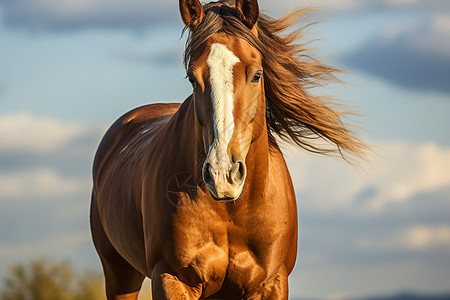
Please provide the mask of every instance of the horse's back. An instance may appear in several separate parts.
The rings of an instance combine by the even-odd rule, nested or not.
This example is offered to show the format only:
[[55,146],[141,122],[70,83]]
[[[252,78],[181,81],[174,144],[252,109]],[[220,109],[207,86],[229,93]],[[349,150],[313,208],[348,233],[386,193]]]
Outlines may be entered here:
[[120,143],[129,136],[129,133],[133,131],[137,127],[143,124],[148,124],[150,125],[159,119],[173,115],[177,111],[181,104],[182,103],[159,103],[155,104],[150,104],[136,108],[124,114],[114,122],[105,134],[98,148],[95,156],[93,168],[94,180],[97,177],[99,169],[103,162],[116,147],[115,146]]
[[181,104],[182,103],[158,103],[152,104],[142,106],[134,109],[128,112],[118,119],[124,123],[135,122],[141,123],[139,122],[144,122],[161,117],[172,115],[177,111]]

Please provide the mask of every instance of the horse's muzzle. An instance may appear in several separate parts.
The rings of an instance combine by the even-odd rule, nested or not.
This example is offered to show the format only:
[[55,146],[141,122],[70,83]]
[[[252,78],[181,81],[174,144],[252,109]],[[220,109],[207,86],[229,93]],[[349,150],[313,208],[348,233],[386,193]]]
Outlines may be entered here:
[[204,162],[202,173],[203,179],[212,197],[218,201],[234,201],[238,199],[242,191],[247,173],[246,167],[244,162],[240,160],[233,164],[229,170],[226,168],[221,168],[217,165],[215,166],[208,161]]

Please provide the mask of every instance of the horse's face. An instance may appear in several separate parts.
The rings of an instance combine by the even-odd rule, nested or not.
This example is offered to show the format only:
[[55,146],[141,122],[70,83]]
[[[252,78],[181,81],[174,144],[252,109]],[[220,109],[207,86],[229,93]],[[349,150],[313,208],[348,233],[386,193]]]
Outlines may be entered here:
[[209,38],[204,47],[203,51],[196,59],[192,60],[188,73],[189,79],[193,85],[193,93],[197,122],[203,142],[206,159],[203,165],[203,179],[211,194],[216,200],[235,200],[240,196],[247,174],[245,161],[251,142],[261,134],[263,124],[261,119],[256,116],[264,113],[264,99],[262,78],[261,55],[243,39],[226,37],[220,33]]
[[[212,197],[222,201],[232,201],[238,199],[241,193],[247,176],[246,159],[250,144],[260,136],[265,126],[265,114],[264,91],[262,76],[262,57],[260,53],[243,39],[219,33],[211,36],[205,42],[191,58],[188,70],[188,77],[193,86],[193,96],[197,121],[198,133],[202,140],[206,159],[203,164],[202,173],[203,179]],[[183,18],[187,25],[192,27],[193,21],[188,22]],[[183,7],[181,9],[183,17]]]

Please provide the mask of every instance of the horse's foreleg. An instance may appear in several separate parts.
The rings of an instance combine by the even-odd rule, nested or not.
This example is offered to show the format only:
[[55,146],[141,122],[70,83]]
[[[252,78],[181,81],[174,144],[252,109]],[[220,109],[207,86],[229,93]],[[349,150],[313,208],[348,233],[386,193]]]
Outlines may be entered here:
[[265,284],[265,289],[262,298],[264,300],[273,299],[284,300],[288,300],[288,274],[284,265],[279,271],[277,275],[271,280]]
[[107,298],[109,300],[137,300],[140,288],[145,277],[131,266],[115,249],[107,237],[100,220],[96,199],[93,197],[91,205],[91,215],[90,219],[92,235],[95,247],[100,257],[104,272]]
[[137,300],[138,298],[139,291],[136,292],[125,294],[112,296],[115,297],[112,299],[117,300]]
[[189,285],[181,281],[178,277],[174,275],[169,266],[164,262],[159,262],[153,269],[151,281],[152,285],[152,293],[153,299],[164,300],[179,300],[183,299],[188,300],[196,300],[200,299],[202,292],[201,284]]

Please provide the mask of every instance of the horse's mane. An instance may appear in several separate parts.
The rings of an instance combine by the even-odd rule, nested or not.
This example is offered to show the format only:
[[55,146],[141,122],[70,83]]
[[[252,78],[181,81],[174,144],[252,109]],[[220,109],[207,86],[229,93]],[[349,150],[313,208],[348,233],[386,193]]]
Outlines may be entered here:
[[[277,145],[276,135],[286,141],[294,143],[308,151],[321,154],[330,154],[337,153],[347,160],[347,153],[362,157],[366,146],[342,121],[350,112],[340,110],[326,98],[315,96],[307,92],[309,88],[320,86],[328,82],[337,80],[334,74],[340,70],[325,64],[313,58],[307,54],[309,42],[294,43],[304,36],[304,32],[308,25],[285,35],[280,34],[297,24],[297,20],[309,11],[305,9],[293,10],[277,20],[261,13],[257,23],[258,37],[242,23],[236,10],[234,0],[225,0],[220,2],[211,3],[204,6],[204,17],[198,28],[188,35],[184,56],[184,62],[186,69],[194,53],[211,35],[221,32],[244,39],[262,53],[266,103],[266,113],[269,141],[270,145]],[[333,147],[317,143],[317,139],[328,141]]]

